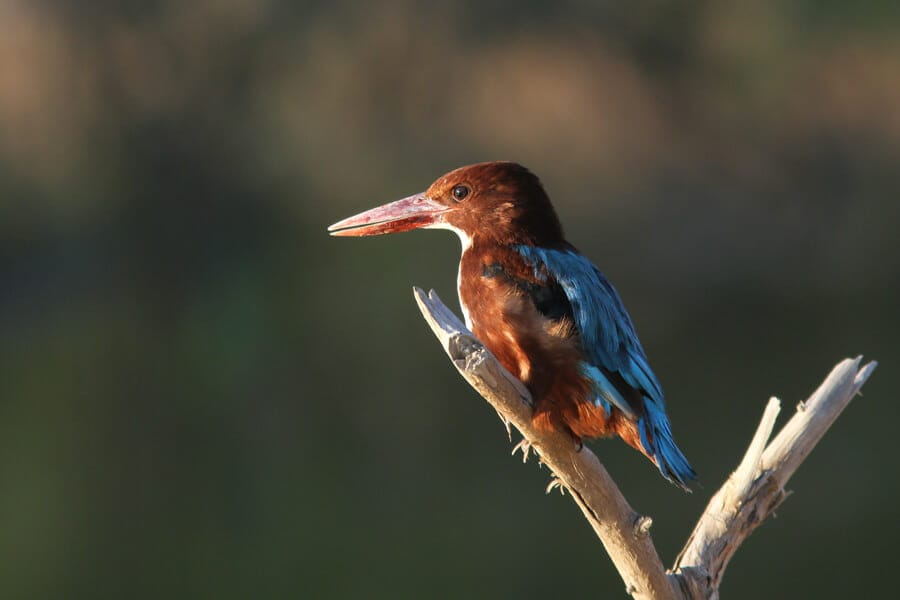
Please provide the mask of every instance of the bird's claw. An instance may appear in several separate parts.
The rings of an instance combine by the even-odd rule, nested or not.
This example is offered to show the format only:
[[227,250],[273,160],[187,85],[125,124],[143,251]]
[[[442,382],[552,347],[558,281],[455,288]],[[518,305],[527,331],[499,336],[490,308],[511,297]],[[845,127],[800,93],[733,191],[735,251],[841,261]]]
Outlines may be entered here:
[[546,494],[550,494],[554,489],[559,489],[561,495],[564,495],[566,486],[564,484],[559,478],[554,477],[549,483],[545,491]]
[[522,459],[523,463],[526,463],[530,453],[532,450],[532,445],[530,441],[524,438],[514,446],[511,453],[513,456],[518,451],[522,451]]

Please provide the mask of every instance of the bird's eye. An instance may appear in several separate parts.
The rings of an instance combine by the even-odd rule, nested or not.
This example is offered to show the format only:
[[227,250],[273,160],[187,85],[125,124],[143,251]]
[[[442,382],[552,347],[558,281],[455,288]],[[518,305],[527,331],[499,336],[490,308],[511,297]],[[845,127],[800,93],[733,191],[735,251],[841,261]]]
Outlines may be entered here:
[[470,190],[467,186],[463,185],[458,185],[453,188],[451,193],[454,199],[459,202],[465,199],[469,194]]

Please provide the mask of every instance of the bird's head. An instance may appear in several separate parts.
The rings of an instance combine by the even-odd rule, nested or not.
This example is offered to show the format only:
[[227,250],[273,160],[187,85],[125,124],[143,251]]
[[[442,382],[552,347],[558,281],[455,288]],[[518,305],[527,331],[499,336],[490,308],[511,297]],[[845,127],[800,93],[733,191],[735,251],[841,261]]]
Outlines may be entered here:
[[333,224],[327,229],[335,236],[366,236],[400,232],[419,228],[448,229],[457,233],[465,245],[476,239],[505,244],[551,245],[561,242],[563,238],[560,224],[551,203],[538,178],[521,165],[511,162],[488,162],[461,167],[440,177],[425,191],[372,209]]

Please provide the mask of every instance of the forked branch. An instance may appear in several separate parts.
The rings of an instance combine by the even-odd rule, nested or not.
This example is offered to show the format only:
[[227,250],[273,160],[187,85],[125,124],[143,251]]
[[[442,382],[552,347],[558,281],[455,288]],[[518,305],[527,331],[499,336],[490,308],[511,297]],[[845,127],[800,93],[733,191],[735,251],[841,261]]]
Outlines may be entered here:
[[567,433],[538,431],[532,424],[532,402],[528,390],[506,370],[441,301],[433,290],[427,294],[415,287],[415,296],[423,315],[461,375],[491,404],[507,427],[513,426],[524,436],[517,448],[534,450],[555,475],[550,487],[558,485],[568,490],[601,541],[625,583],[627,592],[635,599],[716,599],[726,565],[740,544],[786,497],[784,485],[850,400],[854,397],[877,364],[872,362],[859,369],[860,359],[842,361],[813,395],[804,403],[771,443],[767,444],[779,410],[779,401],[770,399],[761,423],[741,464],[714,496],[677,559],[674,572],[667,574],[649,534],[650,518],[636,514],[596,456],[586,447],[578,447]]

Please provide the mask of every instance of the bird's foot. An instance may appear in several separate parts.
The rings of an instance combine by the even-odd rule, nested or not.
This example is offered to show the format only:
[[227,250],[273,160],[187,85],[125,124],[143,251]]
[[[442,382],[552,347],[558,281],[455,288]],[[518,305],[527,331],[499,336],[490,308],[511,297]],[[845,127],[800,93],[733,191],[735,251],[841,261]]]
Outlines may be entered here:
[[546,494],[550,494],[554,489],[559,489],[561,495],[564,495],[566,486],[564,484],[559,478],[554,477],[550,482],[547,487],[545,491]]
[[525,464],[533,448],[531,442],[525,438],[523,438],[513,447],[511,455],[515,455],[517,451],[522,451],[522,460]]

